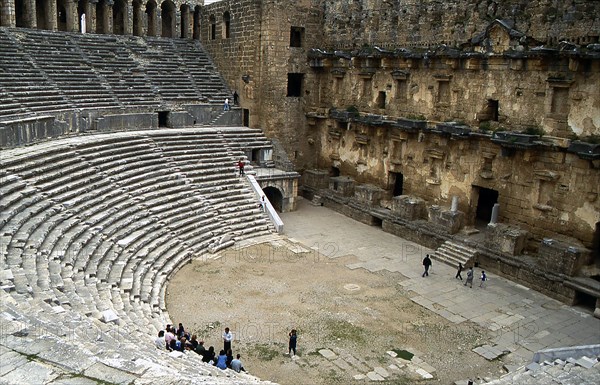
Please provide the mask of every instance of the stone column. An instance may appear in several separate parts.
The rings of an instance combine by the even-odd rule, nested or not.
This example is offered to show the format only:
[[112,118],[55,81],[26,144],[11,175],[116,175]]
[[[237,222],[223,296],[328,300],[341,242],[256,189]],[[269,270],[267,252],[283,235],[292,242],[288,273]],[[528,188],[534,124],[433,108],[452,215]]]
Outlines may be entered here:
[[45,15],[47,28],[52,31],[58,31],[58,24],[57,19],[58,17],[57,12],[57,4],[55,0],[45,0],[46,6],[47,6]]
[[35,0],[24,0],[24,10],[25,14],[23,17],[24,27],[29,28],[33,28],[33,29],[37,28],[36,2]]
[[129,35],[129,36],[133,35],[133,6],[132,2],[127,2],[126,9],[127,15],[125,24],[124,29],[124,35]]
[[1,14],[2,16],[0,22],[0,26],[11,27],[16,27],[16,21],[14,1],[12,0],[2,0],[1,6]]
[[458,196],[454,196],[452,197],[451,212],[457,212],[458,208],[458,200],[459,202]]
[[98,0],[89,0],[85,11],[86,15],[86,33],[96,33],[97,26],[96,7]]
[[77,0],[71,0],[66,2],[65,7],[67,15],[66,16],[66,26],[67,32],[79,32],[79,21],[78,8],[78,4]]
[[106,9],[105,16],[105,26],[107,26],[107,33],[111,34],[114,33],[113,12],[114,1],[112,0],[107,0],[106,5],[107,3]]
[[161,10],[160,6],[157,6],[156,12],[156,16],[153,21],[154,22],[155,30],[155,35],[153,36],[160,37],[162,36],[162,17]]
[[499,209],[499,204],[497,203],[495,204],[494,205],[492,211],[491,219],[489,225],[496,225],[498,221]]

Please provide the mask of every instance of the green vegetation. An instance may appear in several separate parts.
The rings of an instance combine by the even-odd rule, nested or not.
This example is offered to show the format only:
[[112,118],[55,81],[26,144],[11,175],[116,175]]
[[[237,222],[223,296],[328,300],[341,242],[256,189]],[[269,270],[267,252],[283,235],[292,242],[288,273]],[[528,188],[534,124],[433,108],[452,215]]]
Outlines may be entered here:
[[406,119],[421,121],[425,121],[427,120],[425,116],[421,114],[417,115],[415,114],[411,114],[406,117]]
[[545,135],[545,131],[541,128],[537,126],[529,126],[531,127],[527,127],[524,132],[525,134],[541,136]]
[[414,354],[406,350],[395,349],[391,349],[398,355],[398,358],[401,358],[410,361],[414,356]]
[[356,326],[347,321],[329,320],[326,323],[326,329],[328,332],[327,338],[331,340],[339,340],[343,342],[348,342],[360,344],[364,344],[366,341],[366,331],[362,327]]
[[250,356],[251,355],[257,358],[262,361],[270,361],[282,354],[285,350],[284,347],[286,346],[282,343],[274,343],[272,344],[262,343],[260,344],[255,344],[253,348],[250,352]]
[[479,130],[484,131],[489,131],[491,129],[491,125],[490,121],[483,121],[479,123]]

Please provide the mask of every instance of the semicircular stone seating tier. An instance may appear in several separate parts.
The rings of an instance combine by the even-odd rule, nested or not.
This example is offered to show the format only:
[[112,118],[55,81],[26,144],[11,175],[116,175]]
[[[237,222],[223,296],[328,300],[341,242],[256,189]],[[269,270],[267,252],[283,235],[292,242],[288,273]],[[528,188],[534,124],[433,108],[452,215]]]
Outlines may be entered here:
[[[21,148],[3,149],[0,159],[0,286],[0,354],[17,355],[53,368],[46,376],[63,372],[116,383],[151,383],[160,377],[162,383],[215,383],[261,383],[256,377],[217,369],[202,363],[195,354],[185,354],[185,360],[155,348],[153,340],[159,330],[171,322],[166,310],[165,295],[167,279],[192,258],[205,253],[225,238],[237,241],[273,233],[273,229],[258,206],[253,191],[236,174],[235,163],[240,154],[222,132],[227,128],[204,128],[198,129],[136,131],[63,138]],[[0,372],[0,382],[15,373],[10,368]],[[256,142],[267,140],[264,136],[256,135]]]

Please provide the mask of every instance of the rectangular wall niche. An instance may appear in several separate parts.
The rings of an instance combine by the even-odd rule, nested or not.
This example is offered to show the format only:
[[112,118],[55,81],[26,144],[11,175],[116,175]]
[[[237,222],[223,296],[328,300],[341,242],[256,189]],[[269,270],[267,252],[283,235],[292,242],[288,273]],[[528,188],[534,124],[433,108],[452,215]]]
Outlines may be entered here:
[[305,27],[298,27],[292,26],[290,30],[290,47],[302,47],[303,45]]
[[288,97],[302,97],[302,86],[304,74],[300,73],[288,73],[287,94]]

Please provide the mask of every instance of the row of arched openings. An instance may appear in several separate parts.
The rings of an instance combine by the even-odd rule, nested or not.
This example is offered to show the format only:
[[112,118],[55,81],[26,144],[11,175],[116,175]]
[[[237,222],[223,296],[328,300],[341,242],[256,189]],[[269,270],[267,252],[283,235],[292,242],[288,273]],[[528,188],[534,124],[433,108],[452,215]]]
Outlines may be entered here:
[[[74,31],[109,34],[126,34],[130,33],[136,36],[152,36],[192,38],[199,39],[201,19],[200,6],[196,6],[192,9],[190,5],[184,4],[179,7],[179,16],[175,4],[170,0],[165,0],[159,5],[156,0],[134,0],[131,4],[132,17],[130,21],[128,0],[98,0],[95,4],[88,0],[81,0],[77,1],[75,10],[73,3],[67,0],[14,0],[15,19],[14,24],[7,21],[7,15],[0,14],[0,25],[74,32]],[[180,28],[177,32],[177,19],[178,15]],[[227,35],[229,35],[229,27],[226,27]],[[227,25],[229,25],[229,16],[227,16]]]

